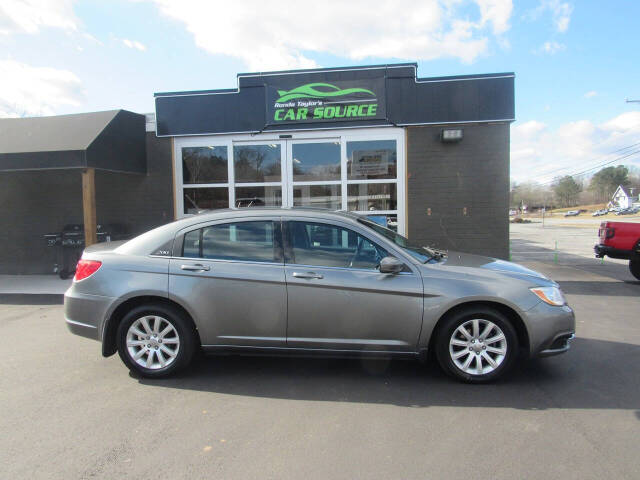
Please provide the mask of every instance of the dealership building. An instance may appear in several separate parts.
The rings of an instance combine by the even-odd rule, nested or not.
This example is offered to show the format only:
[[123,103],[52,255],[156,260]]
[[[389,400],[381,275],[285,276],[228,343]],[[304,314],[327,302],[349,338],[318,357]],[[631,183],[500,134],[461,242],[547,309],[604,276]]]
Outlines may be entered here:
[[116,225],[130,236],[180,217],[212,209],[261,206],[314,207],[356,212],[409,237],[415,243],[505,258],[508,254],[509,127],[514,118],[514,73],[418,78],[416,63],[390,65],[239,74],[236,89],[155,93],[155,114],[142,115],[122,110],[59,116],[0,120],[0,274],[51,273],[56,258],[42,237],[69,224],[84,224],[87,243],[97,241],[95,224],[104,230]]

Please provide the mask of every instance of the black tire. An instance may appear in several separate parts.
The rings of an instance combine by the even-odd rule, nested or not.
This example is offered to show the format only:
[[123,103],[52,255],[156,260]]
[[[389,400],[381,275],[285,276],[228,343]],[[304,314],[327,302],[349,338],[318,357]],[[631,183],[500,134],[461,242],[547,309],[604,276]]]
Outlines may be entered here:
[[638,280],[640,280],[640,260],[631,260],[629,263],[629,269],[632,275]]
[[70,274],[66,269],[61,269],[63,270],[59,270],[59,278],[64,280],[69,278]]
[[[194,355],[197,345],[197,336],[191,323],[180,310],[169,305],[155,304],[148,304],[136,307],[127,313],[119,324],[116,335],[116,340],[119,356],[128,368],[137,375],[148,378],[157,378],[168,377],[189,365]],[[127,332],[132,324],[138,319],[147,315],[161,317],[174,327],[180,342],[177,355],[170,364],[162,368],[152,369],[139,365],[131,356],[126,345]]]
[[[484,383],[496,380],[504,375],[512,368],[518,357],[519,351],[517,334],[511,322],[501,313],[491,308],[473,307],[456,312],[447,318],[443,320],[443,324],[439,327],[435,341],[435,351],[438,362],[445,373],[461,381],[468,383]],[[473,319],[488,320],[502,330],[506,340],[506,353],[500,364],[493,371],[483,374],[471,374],[464,371],[455,364],[450,353],[450,341],[456,329],[468,321]]]

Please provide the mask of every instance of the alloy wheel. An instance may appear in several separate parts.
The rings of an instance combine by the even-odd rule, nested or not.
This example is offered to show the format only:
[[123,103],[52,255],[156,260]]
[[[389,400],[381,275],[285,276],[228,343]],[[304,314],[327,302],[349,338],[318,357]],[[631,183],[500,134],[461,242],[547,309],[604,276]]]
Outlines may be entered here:
[[505,359],[508,346],[505,334],[496,324],[488,320],[479,318],[466,321],[455,329],[449,341],[449,354],[455,366],[468,375],[486,375],[497,369]]
[[180,338],[174,325],[165,318],[157,315],[146,315],[135,320],[127,330],[126,339],[126,345],[127,351],[132,360],[142,367],[152,370],[158,370],[169,366],[176,360],[180,347]]

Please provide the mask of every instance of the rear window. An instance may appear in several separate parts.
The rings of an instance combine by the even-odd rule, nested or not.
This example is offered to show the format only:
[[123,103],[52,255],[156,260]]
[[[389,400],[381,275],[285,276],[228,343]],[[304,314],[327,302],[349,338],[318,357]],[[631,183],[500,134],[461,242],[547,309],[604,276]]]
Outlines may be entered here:
[[276,247],[274,225],[272,221],[252,221],[221,224],[206,227],[186,233],[183,244],[183,257],[242,261],[276,262]]

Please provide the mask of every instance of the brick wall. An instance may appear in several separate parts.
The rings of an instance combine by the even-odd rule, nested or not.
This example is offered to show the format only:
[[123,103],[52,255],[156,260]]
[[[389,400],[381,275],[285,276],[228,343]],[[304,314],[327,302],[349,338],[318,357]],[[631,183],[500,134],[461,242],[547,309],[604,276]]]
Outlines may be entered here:
[[82,206],[81,175],[79,170],[52,170],[50,171],[30,171],[6,173],[0,173],[0,274],[18,274],[51,273],[56,262],[55,249],[47,248],[43,235],[50,232],[60,231],[63,225],[69,223],[82,223]]
[[412,127],[407,129],[408,213],[408,235],[413,242],[432,245],[442,248],[508,259],[509,237],[508,218],[510,124],[483,124],[478,125],[460,125],[464,130],[464,139],[457,143],[444,143],[439,140],[442,127]]
[[[0,274],[29,274],[52,273],[56,258],[55,249],[47,247],[42,235],[60,230],[67,223],[83,223],[81,181],[81,170],[49,170],[0,173]],[[138,175],[96,171],[96,196],[97,222],[102,224],[115,223],[125,224],[134,235],[173,220],[172,172],[170,139],[158,138],[152,133],[147,133],[146,144],[148,175]]]
[[154,133],[147,133],[146,145],[147,153],[147,175],[124,174],[104,171],[96,171],[96,194],[97,222],[103,224],[118,223],[126,225],[133,234],[139,234],[173,220],[174,216],[173,199],[173,189],[171,155],[171,140],[167,138],[157,138]]

